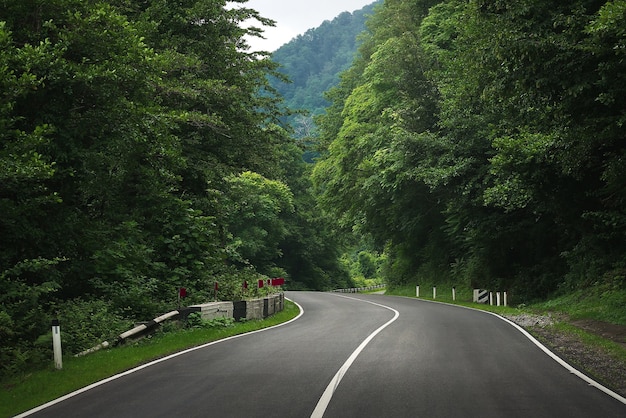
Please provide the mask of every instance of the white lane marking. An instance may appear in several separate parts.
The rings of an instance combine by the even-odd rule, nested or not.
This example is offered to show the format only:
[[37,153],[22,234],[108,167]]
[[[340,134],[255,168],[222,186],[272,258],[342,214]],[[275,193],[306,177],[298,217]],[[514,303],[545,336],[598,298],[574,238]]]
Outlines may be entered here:
[[370,334],[357,348],[349,357],[337,372],[325,390],[318,402],[310,418],[322,418],[331,400],[333,395],[345,374],[357,357],[374,337],[385,328],[396,320],[399,316],[399,312],[392,308],[384,305],[369,301],[345,296],[337,295],[337,296],[368,303],[374,305],[390,310],[394,313],[394,317]]
[[286,325],[299,319],[304,313],[303,308],[296,302],[287,298],[299,308],[300,312],[296,317],[286,322],[274,326],[253,331],[229,337],[184,350],[153,361],[110,377],[97,382],[39,406],[15,416],[14,418],[22,418],[40,411],[70,398],[107,383],[127,375],[187,353],[234,339],[270,330]]
[[404,298],[425,302],[442,304],[471,310],[489,314],[494,316],[508,323],[514,327],[519,331],[534,344],[545,353],[560,365],[573,374],[584,381],[589,385],[599,390],[626,405],[626,398],[620,395],[599,383],[573,367],[546,347],[522,327],[508,319],[496,313],[470,307],[442,302],[428,300],[418,299],[414,297],[409,297],[401,296]]

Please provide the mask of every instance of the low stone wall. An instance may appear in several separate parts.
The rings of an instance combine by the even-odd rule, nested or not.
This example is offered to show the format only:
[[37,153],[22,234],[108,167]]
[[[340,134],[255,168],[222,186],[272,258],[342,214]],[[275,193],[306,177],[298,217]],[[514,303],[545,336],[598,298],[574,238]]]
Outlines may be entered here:
[[189,307],[194,312],[200,312],[202,320],[210,320],[221,317],[233,318],[233,302],[212,302],[208,303],[199,305],[193,305]]
[[191,310],[200,312],[202,319],[209,320],[219,317],[227,317],[239,320],[262,319],[284,310],[284,294],[281,293],[268,296],[264,298],[231,302],[215,302],[199,305],[189,306]]
[[281,293],[268,296],[264,298],[231,302],[214,302],[198,305],[193,305],[188,308],[193,312],[200,312],[203,320],[211,320],[220,317],[234,318],[236,320],[262,319],[284,310],[284,294]]

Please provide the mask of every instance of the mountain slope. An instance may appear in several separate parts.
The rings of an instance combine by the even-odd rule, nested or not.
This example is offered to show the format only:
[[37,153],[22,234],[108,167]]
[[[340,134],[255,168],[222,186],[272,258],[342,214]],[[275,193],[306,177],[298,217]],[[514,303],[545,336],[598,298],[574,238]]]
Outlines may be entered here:
[[[271,85],[284,97],[286,106],[294,110],[307,110],[311,116],[322,113],[329,104],[324,98],[324,92],[336,85],[339,81],[339,74],[348,68],[352,62],[358,47],[358,35],[365,30],[365,23],[378,1],[352,13],[344,12],[331,21],[326,21],[317,28],[311,29],[281,47],[272,54],[272,59],[281,66],[280,72],[284,74],[292,81],[288,84],[276,79],[271,79]],[[312,125],[310,117],[306,118],[296,116],[287,121],[296,129],[296,137],[309,136]]]

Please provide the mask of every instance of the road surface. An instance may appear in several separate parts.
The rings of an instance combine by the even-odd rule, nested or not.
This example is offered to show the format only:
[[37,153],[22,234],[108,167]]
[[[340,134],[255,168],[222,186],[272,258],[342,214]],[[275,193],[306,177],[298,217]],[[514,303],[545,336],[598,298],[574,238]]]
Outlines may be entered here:
[[491,314],[463,308],[413,299],[378,295],[349,295],[308,292],[290,292],[286,295],[304,309],[303,315],[289,324],[207,346],[137,370],[35,412],[32,417],[391,417],[626,417],[626,405],[620,400],[591,385],[558,363],[513,325]]

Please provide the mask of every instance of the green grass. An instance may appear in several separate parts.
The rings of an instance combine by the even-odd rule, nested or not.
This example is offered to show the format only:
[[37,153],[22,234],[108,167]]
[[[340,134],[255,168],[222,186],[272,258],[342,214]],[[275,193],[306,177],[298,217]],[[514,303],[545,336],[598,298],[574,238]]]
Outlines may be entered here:
[[[420,299],[447,303],[474,308],[501,314],[513,314],[520,311],[519,309],[512,307],[484,305],[472,302],[473,296],[473,290],[460,286],[454,286],[450,284],[438,284],[436,287],[436,298],[433,298],[433,287],[430,283],[426,285],[420,285]],[[416,285],[408,285],[400,287],[387,288],[386,294],[390,295],[410,297],[416,297]],[[453,299],[452,288],[455,287],[455,293],[456,299]],[[494,304],[495,302],[495,294],[494,296]]]
[[600,348],[611,355],[616,359],[626,363],[626,349],[618,343],[606,339],[602,337],[579,328],[570,324],[561,322],[554,325],[554,328],[564,333],[574,335],[585,344],[591,346]]
[[552,311],[566,313],[572,320],[581,319],[592,319],[622,325],[626,325],[626,290],[620,289],[613,289],[607,286],[596,286],[598,287],[584,290],[580,290],[540,303],[530,306],[538,311]]
[[151,361],[189,348],[210,342],[283,323],[297,316],[300,310],[291,301],[285,301],[285,310],[266,319],[236,323],[231,326],[219,328],[201,328],[158,333],[137,343],[100,351],[80,358],[64,357],[62,370],[56,370],[52,367],[8,380],[0,383],[0,417],[9,417],[28,410],[93,383]]
[[[566,314],[571,320],[582,319],[593,319],[626,326],[626,290],[612,288],[608,286],[600,286],[584,290],[575,291],[543,302],[512,307],[501,307],[472,303],[473,290],[462,287],[456,287],[456,301],[452,301],[452,285],[446,284],[438,284],[436,301],[467,306],[498,313],[508,313],[523,312],[540,314],[550,312]],[[415,297],[416,293],[415,285],[407,285],[402,287],[388,288],[386,294],[393,295]],[[420,286],[420,299],[433,300],[432,285]]]
[[[451,291],[452,285],[437,285],[437,296],[436,301],[454,304],[492,312],[502,315],[509,314],[514,315],[523,313],[534,314],[559,313],[572,320],[579,319],[593,319],[626,326],[626,290],[616,289],[601,286],[583,291],[576,291],[566,295],[546,301],[529,305],[520,305],[516,307],[492,306],[472,302],[472,289],[461,290],[457,288],[457,299],[453,302]],[[557,331],[575,336],[588,346],[599,348],[610,354],[617,359],[626,361],[626,349],[621,345],[595,334],[588,332],[566,322],[557,322],[554,326]],[[414,285],[397,288],[387,289],[386,294],[412,297],[416,297],[416,290]],[[420,299],[432,300],[432,286],[425,288],[420,285]]]

